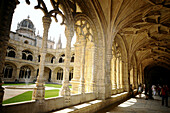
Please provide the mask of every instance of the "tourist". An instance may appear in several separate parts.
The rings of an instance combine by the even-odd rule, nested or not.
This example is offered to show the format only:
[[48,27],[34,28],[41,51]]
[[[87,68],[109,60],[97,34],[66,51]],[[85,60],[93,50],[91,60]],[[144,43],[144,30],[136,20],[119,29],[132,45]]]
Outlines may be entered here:
[[161,87],[158,83],[157,89],[159,97],[160,95],[161,97]]
[[139,99],[140,98],[141,98],[142,89],[142,85],[140,84],[138,88]]
[[147,85],[144,86],[145,92],[145,100],[148,100],[148,90]]
[[168,108],[168,90],[169,90],[167,85],[163,85],[162,90],[161,88],[162,100],[162,107],[164,104],[164,99],[166,101],[166,105]]
[[156,94],[156,86],[154,85],[152,85],[152,90],[154,97]]
[[131,83],[130,86],[130,93],[132,99],[134,96],[132,85]]

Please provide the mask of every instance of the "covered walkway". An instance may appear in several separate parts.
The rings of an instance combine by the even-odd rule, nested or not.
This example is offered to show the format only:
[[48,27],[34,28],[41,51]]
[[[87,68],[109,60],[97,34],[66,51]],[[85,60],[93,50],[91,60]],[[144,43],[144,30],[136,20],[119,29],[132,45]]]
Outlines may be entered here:
[[168,99],[168,107],[162,106],[161,103],[161,97],[157,96],[154,96],[154,100],[145,100],[144,94],[142,94],[142,98],[139,98],[138,95],[134,98],[130,98],[130,99],[120,104],[120,103],[115,104],[101,110],[95,113],[170,113],[170,99]]

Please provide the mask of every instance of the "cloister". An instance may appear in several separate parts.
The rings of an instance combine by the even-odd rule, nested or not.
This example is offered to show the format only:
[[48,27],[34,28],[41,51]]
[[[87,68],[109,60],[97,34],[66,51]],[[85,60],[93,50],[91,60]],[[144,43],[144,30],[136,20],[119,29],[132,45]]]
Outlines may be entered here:
[[[20,77],[33,75],[34,76],[38,75],[36,82],[36,87],[33,92],[32,101],[22,103],[18,103],[4,106],[2,103],[4,92],[3,93],[4,88],[0,86],[0,102],[2,112],[22,112],[26,113],[47,112],[81,104],[85,102],[92,102],[87,107],[74,110],[73,112],[90,113],[95,112],[109,105],[122,100],[130,98],[130,84],[135,93],[139,84],[145,84],[149,87],[154,84],[166,84],[170,86],[170,24],[170,0],[50,0],[53,9],[49,11],[48,8],[43,0],[37,0],[37,5],[35,6],[35,10],[42,10],[44,14],[43,19],[42,17],[44,30],[43,34],[43,38],[40,57],[37,53],[36,57],[37,63],[39,60],[39,71],[30,66],[17,67],[19,64],[14,67],[22,70],[22,73],[26,73],[24,70],[28,70],[27,74],[17,74]],[[11,23],[14,11],[20,0],[1,0],[0,3],[0,85],[3,83],[4,75],[3,70],[5,66],[10,71],[11,67],[5,64],[5,56],[15,56],[15,48],[11,47],[8,47],[9,36]],[[57,15],[61,15],[63,22],[60,24],[65,26],[66,45],[65,52],[59,57],[53,61],[54,55],[47,53],[47,47],[48,31],[53,17],[57,21]],[[63,75],[62,86],[59,97],[45,99],[44,96],[45,90],[44,81],[44,72],[51,70],[48,68],[54,66],[55,60],[65,63],[62,71],[59,67],[53,70]],[[34,53],[29,50],[24,50],[20,52],[20,58],[31,61],[35,59]],[[76,32],[76,42],[74,46],[74,54],[71,49],[71,41],[74,35]],[[51,62],[50,67],[45,67],[45,62]],[[71,67],[71,58],[74,62],[74,67]],[[26,0],[24,1],[29,5],[32,1]],[[71,70],[73,74],[73,79],[70,75]],[[29,70],[35,70],[32,74]],[[73,85],[70,91],[69,85]],[[162,73],[159,73],[159,68]],[[62,57],[64,57],[64,62],[63,61]],[[19,73],[19,70],[15,73]]]

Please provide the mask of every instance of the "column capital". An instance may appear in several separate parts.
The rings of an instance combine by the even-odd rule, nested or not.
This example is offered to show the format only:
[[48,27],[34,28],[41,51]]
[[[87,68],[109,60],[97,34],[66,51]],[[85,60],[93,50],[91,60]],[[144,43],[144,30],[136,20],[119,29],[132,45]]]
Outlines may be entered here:
[[69,26],[66,26],[65,29],[65,35],[67,39],[67,40],[71,40],[74,35],[74,31],[73,27]]
[[51,21],[51,17],[47,16],[43,16],[42,19],[43,25],[46,25],[43,27],[49,27],[51,23],[52,19]]

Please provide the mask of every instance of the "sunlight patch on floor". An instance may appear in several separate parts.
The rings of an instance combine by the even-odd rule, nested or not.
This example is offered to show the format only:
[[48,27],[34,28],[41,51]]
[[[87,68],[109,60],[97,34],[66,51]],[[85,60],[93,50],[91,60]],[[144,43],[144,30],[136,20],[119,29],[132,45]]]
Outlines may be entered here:
[[118,105],[118,107],[128,107],[133,105],[138,101],[134,98],[132,98],[128,100],[127,101],[122,103],[123,104]]

